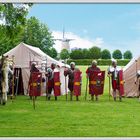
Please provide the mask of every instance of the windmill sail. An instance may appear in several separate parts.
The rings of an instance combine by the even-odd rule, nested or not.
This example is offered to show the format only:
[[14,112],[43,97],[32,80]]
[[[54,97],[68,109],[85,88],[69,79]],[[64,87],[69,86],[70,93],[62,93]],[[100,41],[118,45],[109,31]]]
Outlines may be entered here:
[[54,41],[61,41],[62,44],[61,49],[61,50],[65,49],[70,50],[70,46],[69,42],[74,40],[75,39],[71,39],[65,38],[65,29],[63,27],[63,36],[62,34],[63,38],[61,39],[54,39]]

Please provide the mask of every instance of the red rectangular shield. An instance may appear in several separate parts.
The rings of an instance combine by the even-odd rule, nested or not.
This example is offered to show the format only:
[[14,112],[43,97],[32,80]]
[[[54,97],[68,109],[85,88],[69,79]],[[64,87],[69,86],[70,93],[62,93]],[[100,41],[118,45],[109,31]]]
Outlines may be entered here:
[[105,72],[106,71],[99,71],[101,72],[97,71],[92,71],[89,76],[89,94],[95,95],[99,95],[103,94],[104,86]]
[[61,94],[61,90],[60,85],[61,87],[60,78],[60,72],[54,72],[54,96],[60,96]]
[[124,85],[123,74],[123,70],[120,70],[118,74],[119,74],[119,82],[120,94],[122,97],[124,94]]
[[32,72],[31,75],[30,83],[29,96],[41,96],[41,87],[42,77],[42,73],[38,72]]
[[73,95],[78,96],[82,95],[81,94],[81,76],[82,72],[80,71],[75,71],[74,74],[74,79],[73,92],[74,92]]

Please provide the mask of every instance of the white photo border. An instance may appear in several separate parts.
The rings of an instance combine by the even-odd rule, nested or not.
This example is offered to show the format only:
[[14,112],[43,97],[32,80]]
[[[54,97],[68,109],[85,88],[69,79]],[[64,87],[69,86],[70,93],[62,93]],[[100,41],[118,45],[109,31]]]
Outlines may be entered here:
[[[101,3],[105,4],[108,3],[113,4],[111,3],[115,4],[119,4],[117,3],[124,4],[140,4],[140,0],[0,0],[0,3],[49,3],[54,4],[52,3],[56,4],[55,3],[59,4],[64,3],[69,3],[67,4],[71,3],[76,4],[77,2],[77,4],[83,3],[87,4],[85,3],[96,3],[103,4]],[[0,140],[140,140],[140,137],[0,137]]]
[[0,3],[140,3],[140,0],[0,0]]

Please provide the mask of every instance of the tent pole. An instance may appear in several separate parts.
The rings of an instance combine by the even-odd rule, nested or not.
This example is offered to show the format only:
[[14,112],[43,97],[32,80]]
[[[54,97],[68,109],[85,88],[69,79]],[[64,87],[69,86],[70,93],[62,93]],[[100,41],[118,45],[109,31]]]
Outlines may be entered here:
[[19,79],[20,69],[17,69],[17,76],[16,87],[16,91],[15,96],[17,96],[18,91]]
[[13,64],[12,68],[13,66],[13,70],[12,83],[12,95],[11,99],[15,98],[14,97],[14,71],[15,73],[14,68],[14,54],[12,57]]
[[87,99],[87,95],[88,83],[88,78],[87,76],[86,84],[86,88],[85,97],[85,101]]

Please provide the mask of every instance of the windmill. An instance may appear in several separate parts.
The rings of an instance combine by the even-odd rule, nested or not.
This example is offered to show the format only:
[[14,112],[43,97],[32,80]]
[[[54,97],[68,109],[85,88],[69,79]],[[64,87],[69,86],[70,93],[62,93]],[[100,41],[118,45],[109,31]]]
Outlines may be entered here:
[[61,39],[53,39],[56,41],[61,41],[62,44],[61,49],[61,50],[66,49],[69,51],[70,50],[70,46],[69,42],[75,39],[71,39],[65,38],[65,31],[63,27],[63,38]]

